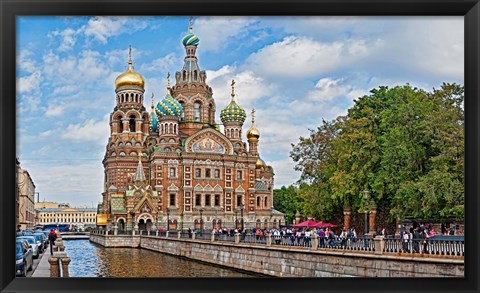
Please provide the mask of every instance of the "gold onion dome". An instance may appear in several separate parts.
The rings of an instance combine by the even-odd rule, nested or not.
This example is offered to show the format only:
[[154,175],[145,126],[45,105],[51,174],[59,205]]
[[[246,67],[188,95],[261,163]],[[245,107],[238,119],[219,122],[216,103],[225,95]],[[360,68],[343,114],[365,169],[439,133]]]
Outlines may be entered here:
[[266,163],[260,158],[259,157],[256,163],[256,168],[258,169],[262,167],[266,166]]
[[247,130],[246,136],[248,140],[258,140],[260,136],[260,134],[259,130],[255,127],[254,122],[254,114],[255,110],[253,108],[252,111],[252,125],[248,131]]
[[237,122],[243,125],[244,122],[246,118],[246,114],[245,110],[238,105],[235,100],[234,84],[235,84],[234,80],[232,80],[232,85],[231,83],[232,88],[231,99],[230,103],[223,109],[221,110],[220,117],[222,123]]
[[115,81],[115,88],[117,89],[124,86],[134,86],[139,87],[143,89],[145,84],[145,82],[142,76],[134,71],[133,68],[133,63],[131,57],[131,47],[129,50],[129,56],[128,67],[127,71],[126,71],[118,76]]

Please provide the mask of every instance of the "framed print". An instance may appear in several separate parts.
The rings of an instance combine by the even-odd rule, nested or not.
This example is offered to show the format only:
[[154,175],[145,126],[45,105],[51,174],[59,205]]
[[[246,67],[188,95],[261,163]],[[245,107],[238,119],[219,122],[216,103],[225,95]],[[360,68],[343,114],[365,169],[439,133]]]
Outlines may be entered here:
[[[102,1],[1,1],[1,45],[1,217],[5,227],[1,241],[1,292],[60,292],[74,290],[98,292],[289,291],[427,291],[478,292],[478,141],[480,4],[476,1],[365,2],[339,1],[296,2],[188,1]],[[13,271],[13,246],[16,250],[16,267]]]

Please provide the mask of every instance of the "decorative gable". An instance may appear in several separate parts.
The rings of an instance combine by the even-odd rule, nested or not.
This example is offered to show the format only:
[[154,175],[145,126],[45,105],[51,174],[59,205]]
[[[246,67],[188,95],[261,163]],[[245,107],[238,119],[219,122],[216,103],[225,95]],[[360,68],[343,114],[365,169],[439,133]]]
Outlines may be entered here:
[[233,155],[233,146],[231,142],[222,134],[216,130],[208,128],[198,132],[187,139],[185,143],[186,148],[186,152],[201,153],[207,153],[228,154]]

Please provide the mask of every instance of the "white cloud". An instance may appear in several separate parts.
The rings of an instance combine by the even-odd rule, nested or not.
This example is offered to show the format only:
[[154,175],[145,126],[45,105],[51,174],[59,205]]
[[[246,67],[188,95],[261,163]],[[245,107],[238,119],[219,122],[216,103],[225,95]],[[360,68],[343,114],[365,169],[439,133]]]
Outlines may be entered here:
[[202,52],[208,52],[206,51],[217,52],[222,51],[230,42],[239,42],[240,39],[248,34],[251,27],[258,23],[259,19],[255,17],[227,16],[226,17],[220,16],[213,17],[201,17],[195,20],[193,26],[193,31],[195,35],[197,35],[200,40],[199,48],[201,48]]
[[293,184],[300,178],[301,172],[295,171],[294,169],[295,163],[289,158],[285,158],[287,159],[271,161],[266,161],[267,165],[271,165],[275,174],[274,180],[274,188],[276,189]]
[[48,117],[57,117],[62,115],[66,109],[67,108],[66,105],[59,105],[49,104],[46,110],[45,111],[45,115]]
[[28,73],[33,73],[37,70],[37,66],[35,61],[29,57],[34,56],[33,52],[29,50],[21,50],[19,54],[16,59],[18,59],[16,61],[18,69],[23,70],[24,70]]
[[60,46],[58,49],[61,51],[68,51],[72,49],[75,46],[76,42],[76,38],[78,34],[82,31],[82,29],[76,30],[75,30],[71,28],[68,28],[62,31],[54,31],[50,33],[50,36],[54,37],[58,36],[62,38],[62,41]]
[[383,43],[379,40],[374,41],[358,40],[349,40],[326,43],[319,42],[303,36],[288,36],[281,41],[265,47],[249,56],[247,60],[247,67],[252,68],[256,71],[273,76],[298,77],[303,77],[314,76],[334,70],[361,59],[368,55],[372,51]]
[[87,37],[91,37],[103,44],[106,44],[109,38],[115,36],[125,33],[131,34],[138,31],[145,29],[147,26],[147,22],[136,17],[110,17],[98,16],[90,19],[83,29]]
[[28,93],[34,91],[39,90],[40,83],[42,79],[42,75],[40,71],[35,71],[35,72],[28,76],[24,76],[17,79],[17,92],[21,94],[24,93]]
[[66,128],[60,135],[61,137],[70,141],[79,143],[88,142],[95,142],[101,145],[105,145],[105,138],[109,136],[109,124],[108,120],[110,115],[106,115],[103,120],[97,121],[93,119],[89,119],[79,124],[69,124]]
[[[173,53],[170,53],[163,57],[155,59],[148,63],[144,63],[138,68],[138,72],[142,73],[147,72],[154,72],[158,74],[165,73],[165,79],[166,77],[166,72],[169,72],[173,68],[178,67],[179,64],[181,64],[181,59]],[[174,72],[171,72],[171,79],[174,83]]]

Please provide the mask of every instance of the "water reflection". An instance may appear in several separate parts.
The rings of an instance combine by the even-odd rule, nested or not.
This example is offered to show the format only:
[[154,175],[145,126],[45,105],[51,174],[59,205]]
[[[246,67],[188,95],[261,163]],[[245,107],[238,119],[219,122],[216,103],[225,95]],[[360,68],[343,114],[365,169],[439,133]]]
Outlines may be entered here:
[[252,274],[248,274],[224,268],[217,267],[169,255],[159,253],[143,249],[127,248],[105,248],[90,242],[87,238],[79,240],[64,240],[65,250],[71,259],[69,270],[71,277],[256,277]]

